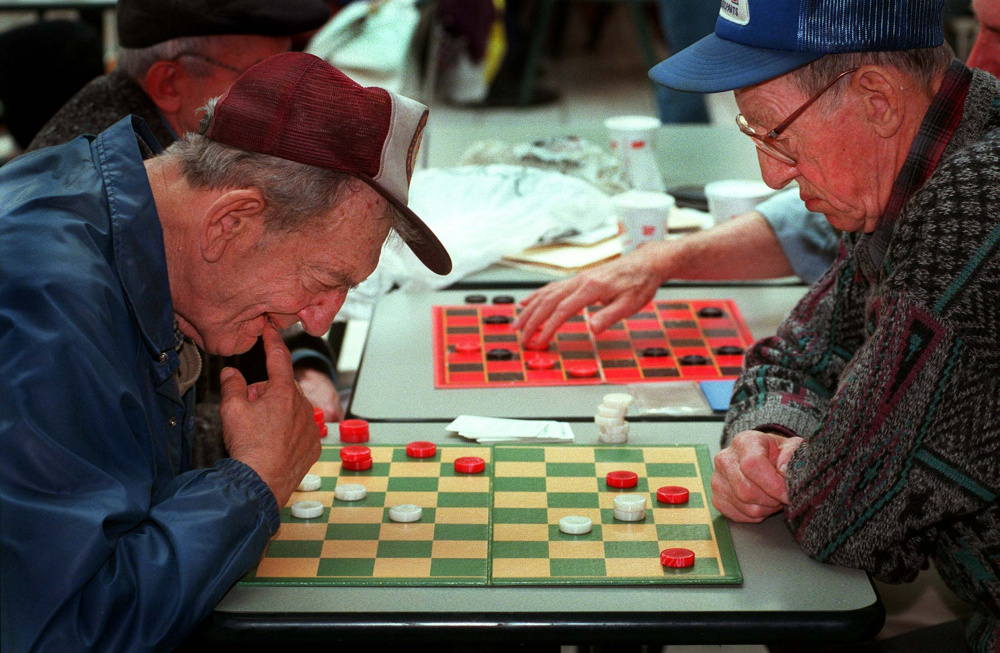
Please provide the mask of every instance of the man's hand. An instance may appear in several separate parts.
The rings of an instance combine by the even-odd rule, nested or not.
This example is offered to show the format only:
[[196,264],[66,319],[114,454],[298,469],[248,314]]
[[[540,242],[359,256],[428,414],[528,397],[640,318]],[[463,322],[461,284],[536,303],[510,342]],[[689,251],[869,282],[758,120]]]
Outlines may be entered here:
[[788,502],[785,470],[793,454],[804,440],[798,437],[788,437],[756,431],[744,431],[735,436],[731,445],[717,454],[714,461],[715,471],[712,477],[713,504],[725,517],[740,522],[761,522],[767,517],[781,510]]
[[262,335],[265,350],[268,380],[248,387],[242,374],[232,368],[225,368],[221,375],[221,414],[225,444],[232,457],[250,466],[272,490],[279,506],[283,506],[306,473],[319,456],[321,450],[319,431],[313,415],[312,407],[300,391],[294,379],[290,354],[274,325],[269,322],[265,327]]
[[327,374],[312,368],[303,367],[294,369],[294,377],[302,393],[313,406],[322,408],[325,422],[339,422],[344,418],[343,410],[337,390],[332,380]]
[[600,303],[605,307],[591,315],[590,327],[596,334],[622,319],[636,312],[652,299],[662,280],[651,258],[656,245],[650,244],[618,259],[580,273],[569,279],[549,284],[529,295],[520,303],[523,309],[513,326],[523,332],[526,338],[532,338],[547,344],[561,325],[584,307]]

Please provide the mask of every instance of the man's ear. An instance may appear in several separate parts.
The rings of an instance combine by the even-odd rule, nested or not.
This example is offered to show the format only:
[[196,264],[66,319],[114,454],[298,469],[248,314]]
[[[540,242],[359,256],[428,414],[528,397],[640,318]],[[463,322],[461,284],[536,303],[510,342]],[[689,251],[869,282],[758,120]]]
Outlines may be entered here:
[[882,67],[872,65],[862,67],[852,77],[852,87],[861,97],[866,118],[877,133],[884,138],[892,137],[900,128],[903,122],[904,105],[905,101],[903,85],[907,82],[901,75]]
[[147,94],[158,108],[165,113],[175,113],[181,109],[181,89],[182,77],[185,73],[184,68],[174,61],[165,61],[161,60],[154,63],[148,70],[144,78],[144,88]]
[[217,262],[227,249],[236,248],[237,251],[243,251],[257,244],[263,235],[266,212],[266,203],[260,192],[255,188],[241,188],[225,192],[212,202],[203,216],[200,231],[200,248],[203,259],[211,263]]

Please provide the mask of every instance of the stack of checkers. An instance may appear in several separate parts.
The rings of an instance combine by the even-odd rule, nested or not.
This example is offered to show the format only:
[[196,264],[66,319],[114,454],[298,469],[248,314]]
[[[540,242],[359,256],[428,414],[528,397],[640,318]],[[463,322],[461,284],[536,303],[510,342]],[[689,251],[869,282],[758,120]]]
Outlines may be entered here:
[[595,417],[595,422],[600,430],[599,441],[608,444],[623,444],[628,441],[629,425],[625,419],[625,415],[633,400],[631,395],[623,393],[613,393],[604,396],[602,403],[598,408]]

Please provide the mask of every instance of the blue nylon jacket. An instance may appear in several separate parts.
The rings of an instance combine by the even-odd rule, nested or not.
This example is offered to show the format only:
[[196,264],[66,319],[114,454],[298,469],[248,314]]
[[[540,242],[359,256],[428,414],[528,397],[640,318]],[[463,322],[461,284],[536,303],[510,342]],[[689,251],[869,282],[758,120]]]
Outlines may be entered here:
[[193,426],[193,389],[181,398],[174,374],[180,363],[173,346],[173,317],[161,229],[136,136],[159,149],[141,118],[126,118],[96,137],[89,136],[19,157],[0,169],[0,576],[0,645],[4,652],[100,650],[127,651],[170,650],[186,636],[260,557],[279,520],[278,507],[267,485],[247,465],[228,458],[209,469],[187,470]]

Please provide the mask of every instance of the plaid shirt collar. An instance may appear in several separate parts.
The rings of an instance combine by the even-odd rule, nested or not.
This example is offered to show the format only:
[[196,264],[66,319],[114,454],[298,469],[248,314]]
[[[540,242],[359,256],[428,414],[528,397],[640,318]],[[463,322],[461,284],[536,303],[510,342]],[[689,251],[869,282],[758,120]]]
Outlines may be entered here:
[[897,220],[909,199],[920,189],[935,170],[944,151],[962,118],[966,95],[972,80],[972,72],[959,59],[954,59],[948,69],[939,90],[933,99],[907,157],[894,183],[888,204],[874,231],[860,236],[855,249],[855,257],[864,273],[871,279],[877,278]]

